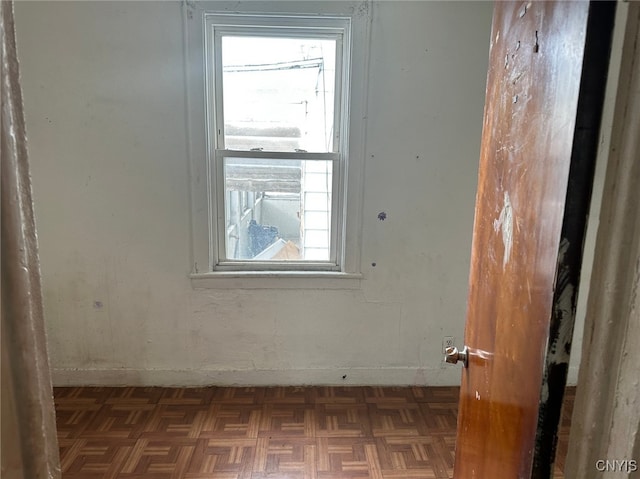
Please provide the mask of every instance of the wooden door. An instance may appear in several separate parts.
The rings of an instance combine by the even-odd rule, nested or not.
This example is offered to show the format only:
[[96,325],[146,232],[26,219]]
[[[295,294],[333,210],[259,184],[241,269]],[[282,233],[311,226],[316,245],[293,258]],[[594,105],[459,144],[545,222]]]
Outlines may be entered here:
[[462,374],[454,475],[455,479],[551,478],[557,428],[567,374],[584,236],[590,196],[611,37],[615,2],[533,2],[495,2],[473,239],[465,343],[469,349],[469,362]]

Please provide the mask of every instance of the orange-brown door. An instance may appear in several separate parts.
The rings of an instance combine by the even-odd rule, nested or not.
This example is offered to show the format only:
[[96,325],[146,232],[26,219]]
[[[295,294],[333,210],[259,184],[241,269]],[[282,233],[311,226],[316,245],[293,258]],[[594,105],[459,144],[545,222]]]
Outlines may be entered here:
[[468,367],[463,366],[454,475],[456,479],[509,479],[551,477],[556,435],[568,367],[584,235],[589,204],[615,6],[615,2],[495,2],[473,239],[465,343],[468,347]]

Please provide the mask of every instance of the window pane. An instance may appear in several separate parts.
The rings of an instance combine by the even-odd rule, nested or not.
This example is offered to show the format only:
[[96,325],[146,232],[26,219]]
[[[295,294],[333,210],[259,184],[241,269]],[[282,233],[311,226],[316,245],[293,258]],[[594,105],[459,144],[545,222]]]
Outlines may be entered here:
[[283,261],[329,261],[331,234],[331,199],[332,161],[290,160],[274,160],[235,158],[224,158],[225,193],[226,255],[229,260]]
[[313,152],[333,152],[335,83],[336,69],[336,41],[299,38],[275,38],[224,36],[222,42],[224,131],[225,148],[239,150],[262,149],[266,151],[294,151],[298,149]]

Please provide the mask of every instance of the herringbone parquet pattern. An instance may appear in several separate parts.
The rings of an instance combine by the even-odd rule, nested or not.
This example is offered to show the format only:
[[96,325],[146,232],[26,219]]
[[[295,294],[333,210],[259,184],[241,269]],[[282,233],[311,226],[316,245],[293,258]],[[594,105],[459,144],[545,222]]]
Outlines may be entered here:
[[[458,388],[309,387],[243,388],[87,388],[55,388],[58,433],[63,479],[169,479],[173,478],[196,479],[353,479],[357,478],[384,479],[447,479],[452,477],[455,443]],[[571,406],[565,409],[559,443],[558,478],[564,464]]]

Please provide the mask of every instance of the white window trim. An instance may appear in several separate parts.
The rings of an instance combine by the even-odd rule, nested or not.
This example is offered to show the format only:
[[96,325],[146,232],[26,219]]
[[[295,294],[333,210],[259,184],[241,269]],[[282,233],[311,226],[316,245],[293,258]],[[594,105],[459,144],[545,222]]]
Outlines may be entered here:
[[[257,2],[242,4],[243,11],[237,11],[237,3],[212,1],[196,2],[186,0],[183,5],[185,57],[188,151],[191,185],[191,202],[192,264],[190,277],[195,288],[232,288],[331,288],[337,278],[341,288],[359,287],[362,203],[367,87],[371,9],[371,1],[351,2]],[[212,204],[211,197],[214,176],[208,154],[213,148],[206,128],[212,119],[207,119],[207,88],[204,69],[207,65],[205,46],[206,15],[223,13],[262,16],[276,15],[281,18],[289,15],[308,16],[316,18],[347,17],[351,18],[351,72],[345,94],[349,93],[348,124],[349,137],[342,139],[348,159],[337,186],[341,192],[346,190],[344,204],[340,205],[342,231],[336,236],[340,242],[336,256],[337,267],[327,271],[327,263],[322,263],[317,266],[310,262],[303,262],[304,270],[298,269],[255,270],[253,262],[243,271],[212,268],[217,259],[214,249],[215,219],[218,214]]]

